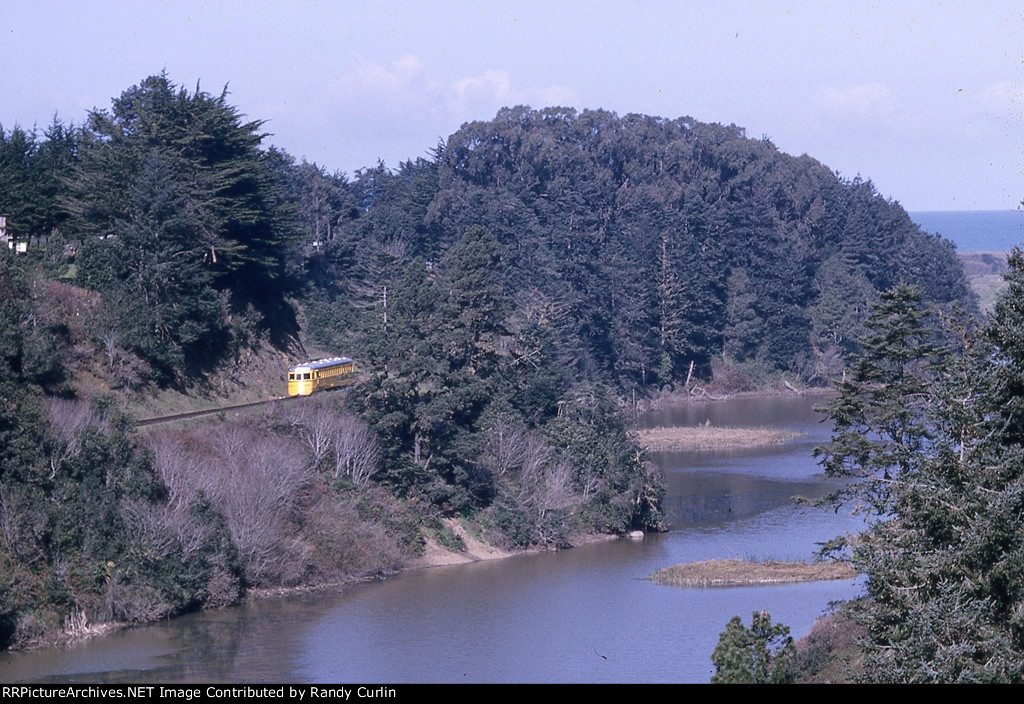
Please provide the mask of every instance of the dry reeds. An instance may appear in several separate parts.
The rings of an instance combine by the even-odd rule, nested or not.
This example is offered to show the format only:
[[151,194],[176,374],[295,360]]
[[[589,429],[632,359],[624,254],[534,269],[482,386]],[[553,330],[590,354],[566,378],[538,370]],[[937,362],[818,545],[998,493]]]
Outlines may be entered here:
[[681,564],[660,569],[651,575],[650,579],[659,584],[686,587],[717,587],[762,585],[845,579],[856,577],[856,571],[849,563],[836,561],[814,563],[770,561],[754,562],[735,559],[719,559]]
[[117,624],[113,623],[90,624],[86,614],[82,609],[75,608],[64,620],[63,638],[68,642],[76,642],[107,633],[117,628]]
[[726,428],[705,425],[694,427],[661,427],[634,431],[639,443],[651,451],[672,451],[777,445],[799,437],[799,433],[783,430],[764,428]]

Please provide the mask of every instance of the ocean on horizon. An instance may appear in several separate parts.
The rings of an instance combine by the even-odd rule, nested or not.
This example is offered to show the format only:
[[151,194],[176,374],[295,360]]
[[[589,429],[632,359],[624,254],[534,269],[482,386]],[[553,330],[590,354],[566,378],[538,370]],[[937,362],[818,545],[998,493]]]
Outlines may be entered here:
[[928,211],[908,212],[910,219],[927,232],[936,233],[953,242],[959,252],[1009,251],[1015,246],[1024,246],[1024,209],[1017,210],[975,211]]

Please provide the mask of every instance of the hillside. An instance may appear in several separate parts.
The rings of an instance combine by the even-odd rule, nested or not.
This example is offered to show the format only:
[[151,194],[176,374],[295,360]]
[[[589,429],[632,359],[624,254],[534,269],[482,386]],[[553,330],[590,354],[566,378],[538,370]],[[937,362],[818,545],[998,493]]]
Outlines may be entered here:
[[[393,571],[422,549],[426,532],[443,544],[459,544],[444,519],[470,519],[477,534],[506,549],[565,546],[573,533],[662,529],[663,482],[627,429],[626,402],[712,377],[757,381],[773,374],[822,383],[843,372],[878,293],[900,282],[914,284],[933,307],[971,302],[966,280],[951,245],[916,228],[899,205],[879,197],[869,181],[844,181],[811,157],[791,157],[735,127],[599,111],[504,109],[492,121],[468,123],[438,146],[431,159],[359,170],[352,179],[263,146],[262,122],[245,120],[223,95],[187,91],[158,74],[130,88],[77,129],[56,122],[43,133],[0,130],[0,206],[10,238],[29,244],[24,254],[0,247],[0,644],[46,637],[66,623],[145,620],[234,601],[247,591]],[[181,430],[137,433],[134,417],[282,393],[284,369],[317,351],[354,357],[360,384],[288,410]]]
[[573,376],[640,390],[684,381],[691,372],[707,378],[717,357],[823,381],[841,370],[843,358],[853,351],[868,306],[876,294],[902,281],[920,286],[928,300],[941,304],[970,301],[969,289],[951,244],[916,228],[899,204],[880,198],[869,181],[844,181],[814,159],[784,155],[768,141],[748,139],[741,128],[603,111],[504,109],[493,121],[469,123],[439,146],[434,160],[405,163],[397,172],[365,171],[338,187],[366,210],[339,210],[340,220],[317,252],[312,305],[318,315],[312,334],[345,347],[356,343],[350,329],[333,331],[332,320],[350,320],[352,303],[368,308],[402,283],[407,264],[418,258],[444,272],[444,252],[477,228],[492,238],[496,260],[495,305],[515,336],[529,330],[550,340],[555,361]]
[[966,252],[959,255],[972,290],[978,298],[978,306],[981,311],[987,313],[991,311],[999,295],[1007,287],[1003,275],[1008,271],[1007,252]]

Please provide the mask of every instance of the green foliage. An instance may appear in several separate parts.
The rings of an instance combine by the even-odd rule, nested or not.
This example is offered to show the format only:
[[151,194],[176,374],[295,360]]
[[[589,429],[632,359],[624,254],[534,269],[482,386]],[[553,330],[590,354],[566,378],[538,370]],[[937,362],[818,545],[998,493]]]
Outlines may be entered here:
[[17,126],[7,133],[0,126],[0,214],[7,217],[8,234],[24,240],[50,235],[66,221],[66,212],[60,207],[59,198],[63,192],[62,179],[73,161],[77,146],[76,131],[55,118],[41,140],[36,130],[28,132]]
[[35,207],[33,196],[36,185],[32,165],[33,159],[37,150],[35,133],[28,133],[16,126],[9,134],[0,127],[0,191],[3,195],[0,201],[0,214],[7,216],[7,226],[11,234],[28,235],[33,231],[32,225],[36,218]]
[[[621,118],[606,112],[515,108],[500,111],[494,121],[471,123],[447,140],[429,221],[453,232],[483,223],[502,244],[504,277],[517,292],[538,291],[565,312],[550,321],[573,376],[615,383],[621,388],[681,382],[693,362],[699,375],[707,375],[709,360],[724,353],[740,361],[756,360],[778,370],[805,372],[813,355],[830,351],[812,346],[812,336],[844,340],[870,293],[904,281],[926,288],[929,301],[970,300],[965,280],[949,247],[919,232],[899,206],[880,198],[869,182],[844,183],[813,160],[787,158],[768,143],[748,140],[738,128],[632,115]],[[829,261],[841,261],[859,286],[841,293],[842,275],[818,272]],[[816,321],[807,311],[818,305]]]
[[[351,180],[262,145],[261,122],[245,120],[221,93],[189,92],[160,74],[131,87],[77,130],[56,122],[43,133],[0,130],[0,208],[15,235],[49,238],[31,273],[0,247],[0,504],[4,517],[0,559],[0,639],[17,617],[38,610],[40,624],[59,624],[72,605],[98,617],[136,620],[234,600],[245,585],[388,570],[420,547],[421,515],[474,514],[515,545],[561,545],[576,528],[616,531],[661,527],[662,481],[627,434],[614,398],[708,376],[714,367],[743,385],[784,372],[827,377],[851,354],[861,353],[844,406],[846,433],[829,450],[836,471],[879,480],[870,493],[875,509],[892,510],[891,481],[918,470],[913,452],[940,447],[940,430],[955,428],[965,437],[997,416],[957,408],[953,385],[943,402],[947,412],[918,428],[920,384],[940,372],[923,371],[924,338],[906,333],[908,377],[888,364],[897,340],[853,344],[867,300],[900,281],[918,285],[925,301],[971,303],[951,246],[916,229],[899,206],[880,197],[869,182],[844,182],[812,159],[787,157],[766,141],[748,140],[740,128],[601,111],[503,109],[493,121],[468,123],[426,159],[359,170]],[[96,356],[106,381],[119,388],[190,382],[266,339],[283,348],[297,333],[288,295],[303,296],[307,341],[357,358],[366,376],[353,400],[382,442],[379,473],[324,479],[325,457],[316,450],[310,467],[287,439],[269,445],[243,428],[228,433],[276,458],[276,473],[224,439],[186,468],[209,437],[150,458],[115,411],[42,396],[70,393],[68,366]],[[78,323],[60,321],[60,291],[39,286],[38,274],[69,277],[94,291]],[[1005,407],[1015,409],[1022,385],[1006,365],[993,379]],[[1006,567],[993,581],[1014,598]],[[904,417],[893,404],[900,393],[911,399]],[[241,468],[261,472],[259,481],[239,481]],[[1011,332],[1015,313],[1004,305],[1002,326]],[[964,365],[961,390],[975,383]]]
[[[503,282],[505,270],[497,239],[484,228],[469,226],[436,265],[416,258],[393,274],[380,271],[387,289],[386,307],[373,313],[374,327],[366,330],[367,365],[376,369],[361,397],[365,414],[380,436],[394,440],[384,446],[384,466],[377,479],[402,496],[420,496],[449,514],[487,509],[486,518],[510,546],[561,545],[578,526],[614,531],[660,526],[660,483],[627,436],[608,389],[586,385],[570,390],[547,321],[550,309],[544,297],[513,313],[515,303]],[[504,448],[506,460],[498,460],[491,446],[496,419],[514,429],[522,446]],[[387,267],[400,264],[393,257]]]
[[146,620],[184,610],[196,601],[179,542],[161,518],[164,488],[155,475],[146,455],[136,446],[131,422],[107,403],[87,404],[50,398],[47,412],[34,416],[23,414],[19,435],[32,441],[36,456],[24,455],[3,468],[0,478],[0,495],[4,516],[0,546],[0,564],[17,564],[16,581],[7,587],[16,615],[16,629],[7,629],[6,638],[21,640],[38,634],[23,621],[27,613],[38,613],[45,623],[59,625],[74,609],[92,620]]
[[795,676],[794,665],[796,650],[787,626],[771,623],[770,613],[753,611],[751,628],[744,627],[739,616],[734,616],[723,631],[712,655],[712,660],[717,672],[711,678],[711,684],[779,684],[792,682]]
[[812,324],[813,343],[821,350],[832,348],[838,349],[847,358],[860,351],[857,341],[869,333],[863,322],[869,317],[870,306],[877,297],[877,293],[864,276],[855,266],[834,256],[820,267],[815,278],[815,285],[820,291],[817,301],[810,309]]
[[104,314],[97,323],[102,337],[116,335],[121,346],[132,350],[150,362],[160,381],[166,383],[179,374],[222,351],[226,332],[223,328],[226,312],[223,300],[212,287],[213,274],[203,263],[205,251],[193,224],[187,216],[186,195],[169,173],[163,160],[155,156],[145,162],[135,183],[126,219],[117,222],[113,239],[85,247],[100,249],[110,270],[102,275],[97,265],[85,269],[106,282]]
[[[423,495],[451,512],[484,508],[512,493],[480,458],[487,418],[509,413],[530,430],[539,430],[575,466],[575,489],[587,495],[576,516],[583,524],[608,528],[658,523],[656,481],[614,432],[594,431],[571,412],[581,389],[609,386],[619,393],[681,382],[691,372],[705,378],[724,354],[736,385],[750,385],[781,371],[828,379],[855,352],[865,309],[879,290],[902,280],[927,286],[929,300],[968,299],[951,250],[919,232],[896,204],[883,200],[867,181],[842,182],[814,160],[787,158],[768,143],[748,140],[738,128],[603,112],[503,109],[493,121],[467,124],[429,160],[364,170],[350,184],[307,169],[301,190],[309,216],[307,229],[320,239],[330,222],[330,237],[307,260],[316,283],[307,309],[319,339],[360,351],[372,373],[363,409],[380,436],[392,438],[379,480],[404,496]],[[508,517],[499,521],[518,536],[532,533]],[[613,409],[603,405],[597,415],[612,417]],[[930,268],[917,262],[929,257],[938,262]]]
[[466,552],[466,546],[462,537],[451,529],[446,523],[438,520],[430,521],[430,527],[433,535],[439,545],[447,550],[454,552]]
[[[988,325],[980,333],[954,320],[947,322],[949,345],[944,354],[923,353],[919,311],[907,306],[907,296],[884,297],[880,309],[900,314],[873,318],[872,333],[862,346],[872,357],[870,383],[842,390],[841,400],[830,408],[838,427],[827,458],[863,479],[881,518],[853,542],[853,563],[867,575],[867,597],[855,615],[864,628],[865,679],[883,682],[1019,682],[1024,680],[1024,588],[1019,577],[1024,567],[1024,535],[1018,518],[1024,506],[1024,458],[1019,407],[1022,354],[1024,257],[1015,251],[1007,277],[1009,285]],[[851,424],[848,419],[869,417],[872,423]]]
[[850,376],[837,384],[839,394],[828,404],[827,411],[834,425],[831,443],[815,450],[828,474],[837,477],[855,477],[859,481],[840,490],[833,500],[864,500],[867,508],[881,516],[890,510],[891,487],[900,475],[912,471],[929,438],[927,423],[922,414],[927,404],[929,388],[936,378],[941,358],[932,330],[925,324],[930,313],[921,305],[921,294],[915,287],[901,286],[882,293],[866,325],[870,333],[859,342],[863,352],[855,357]]
[[561,400],[559,416],[544,426],[544,432],[553,444],[566,450],[574,469],[576,485],[584,500],[580,512],[580,520],[593,530],[620,533],[635,529],[658,530],[663,529],[661,504],[664,494],[663,479],[654,467],[646,461],[643,450],[626,434],[624,420],[613,406],[609,388],[581,385],[571,389]]
[[119,312],[101,321],[101,334],[139,355],[151,365],[159,382],[166,383],[209,367],[228,352],[227,313],[254,306],[272,332],[288,326],[284,275],[285,247],[291,234],[292,218],[283,193],[280,159],[260,150],[259,122],[244,122],[222,93],[218,98],[198,90],[191,94],[162,76],[152,76],[114,100],[111,110],[93,112],[82,134],[70,188],[63,202],[72,217],[69,227],[82,241],[76,269],[79,282],[103,292],[107,309]]
[[763,336],[764,321],[758,315],[755,308],[757,297],[745,269],[739,268],[733,271],[729,278],[727,288],[728,292],[727,325],[723,333],[725,339],[723,349],[724,355],[742,362],[755,356],[758,349],[758,342]]
[[1007,261],[1008,269],[1004,276],[1008,285],[998,299],[990,317],[990,323],[985,332],[986,338],[995,348],[999,363],[995,370],[995,402],[1001,410],[1000,417],[1006,425],[1003,434],[1007,442],[1016,444],[1024,442],[1024,341],[1024,250],[1018,247],[1011,252]]

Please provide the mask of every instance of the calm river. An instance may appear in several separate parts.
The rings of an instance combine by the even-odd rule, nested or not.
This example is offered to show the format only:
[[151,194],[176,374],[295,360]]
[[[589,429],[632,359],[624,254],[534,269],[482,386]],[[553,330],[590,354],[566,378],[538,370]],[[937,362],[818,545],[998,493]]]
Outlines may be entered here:
[[797,430],[803,436],[785,445],[767,449],[656,454],[667,475],[670,532],[636,541],[622,539],[564,551],[406,573],[381,582],[355,586],[336,593],[321,593],[270,600],[140,627],[67,648],[0,655],[0,682],[199,682],[222,683],[297,682],[311,683],[402,682],[707,682],[713,672],[709,656],[728,619],[739,613],[748,624],[753,610],[769,610],[773,619],[789,625],[795,637],[803,636],[830,602],[858,594],[857,580],[770,587],[687,589],[659,586],[644,579],[656,569],[681,562],[712,558],[799,559],[810,557],[819,542],[861,525],[850,515],[794,504],[792,496],[820,497],[828,487],[810,453],[829,434],[812,409],[821,398],[760,398],[701,404],[645,416],[645,425],[712,423],[718,426],[770,426]]

